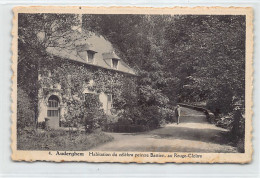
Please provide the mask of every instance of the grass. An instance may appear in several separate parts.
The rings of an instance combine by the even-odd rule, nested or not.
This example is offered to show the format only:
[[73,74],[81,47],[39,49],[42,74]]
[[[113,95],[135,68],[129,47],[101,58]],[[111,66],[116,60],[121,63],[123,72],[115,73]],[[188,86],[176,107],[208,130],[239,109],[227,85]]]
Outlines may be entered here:
[[113,140],[113,137],[107,135],[102,132],[98,131],[93,133],[88,134],[76,132],[69,133],[68,131],[58,130],[49,131],[41,130],[42,131],[32,132],[27,132],[23,131],[18,134],[17,143],[17,149],[20,150],[50,150],[73,151],[85,151],[97,146]]

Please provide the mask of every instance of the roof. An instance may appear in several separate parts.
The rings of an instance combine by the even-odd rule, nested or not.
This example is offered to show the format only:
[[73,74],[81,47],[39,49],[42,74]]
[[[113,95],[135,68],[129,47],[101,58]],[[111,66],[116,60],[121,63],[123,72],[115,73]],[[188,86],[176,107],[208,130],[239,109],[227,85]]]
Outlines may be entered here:
[[[83,63],[88,65],[95,66],[103,68],[126,73],[134,75],[136,75],[136,72],[130,67],[121,59],[113,52],[109,51],[105,53],[101,54],[99,54],[99,49],[96,49],[94,45],[87,43],[87,38],[81,37],[83,38],[77,38],[76,40],[75,36],[80,37],[78,36],[82,35],[77,32],[75,32],[68,36],[67,38],[73,39],[75,40],[73,44],[69,44],[66,39],[58,39],[59,43],[63,45],[63,47],[48,47],[46,50],[49,54],[65,59],[71,60]],[[80,53],[83,51],[91,51],[98,54],[99,55],[95,55],[93,63],[88,63],[85,57],[87,55],[81,55],[84,53]],[[109,62],[106,60],[114,58],[120,60],[120,64],[118,65],[118,69],[115,69],[111,67]],[[74,41],[72,40],[67,40],[70,41]]]
[[93,47],[93,46],[88,43],[84,43],[86,44],[77,44],[76,46],[76,50],[79,51],[85,51],[83,50],[94,52],[92,53],[97,53]]
[[103,55],[103,59],[106,59],[104,60],[109,59],[119,59],[120,61],[120,58],[116,55],[114,51],[113,52],[109,52],[101,54]]

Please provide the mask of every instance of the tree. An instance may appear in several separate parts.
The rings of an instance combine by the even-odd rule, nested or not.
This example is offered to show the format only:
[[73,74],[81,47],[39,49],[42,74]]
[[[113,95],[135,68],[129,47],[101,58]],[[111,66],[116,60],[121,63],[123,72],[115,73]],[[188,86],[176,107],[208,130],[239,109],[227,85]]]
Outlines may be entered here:
[[245,82],[244,68],[245,64],[245,17],[224,15],[219,16],[193,15],[179,15],[173,16],[161,15],[83,15],[83,28],[90,30],[103,36],[110,41],[122,58],[138,71],[139,75],[139,104],[145,107],[154,106],[158,106],[163,108],[171,106],[178,102],[206,102],[208,108],[212,110],[215,114],[223,113],[224,115],[233,110],[233,98],[240,98],[244,102]]
[[[172,95],[174,88],[169,91],[169,85],[174,86],[175,81],[172,80],[172,76],[167,72],[166,74],[165,70],[163,46],[165,41],[164,37],[164,29],[162,27],[168,23],[170,16],[133,15],[83,15],[83,28],[103,36],[113,44],[113,46],[122,59],[126,60],[128,64],[138,72],[138,97],[132,97],[127,87],[123,88],[123,93],[127,93],[129,97],[126,94],[127,102],[131,101],[135,100],[134,105],[126,105],[124,114],[122,115],[126,118],[132,118],[133,123],[146,124],[150,122],[148,115],[142,114],[144,108],[150,108],[148,112],[154,110],[157,112],[157,116],[161,116],[154,119],[160,120],[163,116],[160,112],[163,108],[167,108],[170,101],[168,95],[173,99],[173,95]],[[152,128],[153,127],[159,126],[160,121],[151,123]],[[175,103],[175,100],[170,102]]]
[[[130,117],[132,111],[126,108],[135,108],[135,113],[140,116],[144,109],[151,108],[149,109],[157,112],[160,117],[166,117],[165,111],[169,111],[170,116],[172,108],[177,102],[206,102],[209,109],[213,111],[216,115],[230,113],[234,109],[233,102],[234,98],[239,98],[244,105],[245,81],[245,59],[245,17],[241,16],[219,15],[220,16],[190,15],[177,15],[173,16],[165,15],[95,15],[84,14],[82,17],[82,30],[86,32],[92,32],[101,35],[111,42],[114,48],[121,58],[125,60],[133,68],[138,72],[137,88],[138,96],[134,96],[133,92],[128,91],[128,87],[120,88],[119,85],[111,87],[103,84],[107,81],[111,81],[112,74],[98,79],[95,88],[97,91],[118,92],[122,98],[115,98],[119,110],[124,109],[125,116]],[[56,14],[40,14],[36,15],[30,14],[21,15],[19,29],[19,51],[21,55],[18,60],[22,62],[20,69],[22,74],[19,77],[24,79],[36,70],[27,70],[26,67],[36,69],[38,58],[46,59],[46,47],[51,46],[62,48],[74,48],[73,43],[78,38],[68,38],[68,41],[59,40],[71,33],[72,26],[77,26],[79,21],[79,16],[74,15]],[[73,96],[74,89],[77,90],[82,86],[75,76],[75,85],[72,90],[70,95]],[[28,91],[30,97],[35,95],[33,91],[37,91],[38,83],[31,85],[32,91]],[[26,86],[26,80],[18,80],[18,83],[22,86]],[[122,83],[121,77],[115,77],[116,83]],[[48,62],[54,58],[50,57],[45,63],[50,66]],[[96,76],[104,75],[100,72],[95,74]],[[34,77],[39,75],[35,73],[29,77]],[[68,76],[61,72],[56,75],[61,75]],[[130,118],[136,122],[137,117]],[[128,102],[130,98],[135,98],[130,102]],[[26,56],[32,56],[28,60]],[[81,81],[86,79],[79,78]],[[145,122],[150,121],[147,118]],[[39,72],[47,72],[43,70]],[[146,117],[145,113],[142,117]]]
[[35,119],[36,122],[38,115],[38,92],[40,87],[39,82],[30,82],[33,81],[37,81],[40,74],[41,76],[41,72],[47,72],[43,70],[39,70],[39,60],[47,64],[54,58],[50,58],[46,51],[48,47],[53,46],[63,48],[67,47],[72,43],[57,43],[57,39],[64,37],[70,33],[71,33],[73,26],[77,26],[79,22],[77,15],[63,14],[26,14],[20,13],[18,17],[18,85],[17,83],[18,88],[23,90],[29,98],[33,108]]
[[208,103],[208,107],[216,114],[223,113],[227,113],[233,110],[232,102],[232,98],[240,98],[244,101],[245,83],[245,17],[241,16],[177,16],[168,27],[166,35],[167,39],[167,46],[169,46],[171,51],[167,51],[168,57],[172,59],[168,65],[168,70],[175,70],[174,75],[181,79],[179,101],[182,102],[188,101],[189,102],[205,101]]
[[27,127],[33,129],[34,127],[35,120],[34,119],[34,113],[32,109],[32,104],[31,104],[28,96],[22,89],[18,89],[18,95],[19,97],[17,99],[17,125],[18,133],[23,130]]
[[85,130],[87,133],[91,132],[96,129],[101,127],[104,123],[106,119],[104,112],[101,106],[101,104],[99,100],[98,95],[92,94],[90,94],[85,96],[84,109],[85,109],[83,113],[84,113],[84,120]]

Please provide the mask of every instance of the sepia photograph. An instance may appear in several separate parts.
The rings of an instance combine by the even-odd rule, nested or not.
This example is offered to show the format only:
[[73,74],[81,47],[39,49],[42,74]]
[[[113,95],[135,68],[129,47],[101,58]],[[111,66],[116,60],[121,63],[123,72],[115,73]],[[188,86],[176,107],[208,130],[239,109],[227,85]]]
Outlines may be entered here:
[[[13,52],[13,108],[12,147],[14,160],[36,160],[108,162],[210,162],[243,162],[251,160],[251,87],[251,57],[252,40],[252,27],[248,26],[251,21],[252,9],[244,8],[245,12],[238,10],[228,14],[229,7],[221,13],[191,13],[196,9],[189,8],[183,13],[177,13],[172,10],[173,14],[157,9],[155,13],[140,10],[136,13],[118,13],[106,8],[104,14],[101,9],[96,11],[92,9],[77,7],[78,12],[74,9],[60,12],[57,7],[48,13],[44,7],[42,11],[33,7],[14,9]],[[231,155],[234,160],[227,158],[220,159],[221,155]]]

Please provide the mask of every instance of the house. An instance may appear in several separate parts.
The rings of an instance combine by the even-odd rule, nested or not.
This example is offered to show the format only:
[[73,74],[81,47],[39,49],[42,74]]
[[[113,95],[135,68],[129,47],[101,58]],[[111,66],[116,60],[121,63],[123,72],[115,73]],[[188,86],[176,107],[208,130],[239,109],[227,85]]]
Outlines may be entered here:
[[[90,79],[84,84],[84,80],[78,82],[83,86],[83,92],[86,100],[90,96],[97,97],[101,103],[104,111],[107,115],[111,115],[111,109],[113,108],[114,96],[120,95],[121,91],[120,89],[128,79],[135,80],[136,76],[136,72],[130,67],[113,51],[104,52],[88,42],[86,38],[80,38],[75,40],[75,36],[79,37],[81,35],[76,33],[71,43],[63,39],[59,41],[59,44],[64,47],[48,47],[46,51],[53,59],[53,61],[60,61],[45,65],[39,64],[39,71],[43,70],[48,71],[46,74],[39,72],[38,80],[46,80],[50,79],[52,75],[50,71],[52,70],[54,71],[64,64],[71,73],[62,71],[65,74],[60,77],[64,77],[67,83],[71,82],[71,76],[77,75],[84,78]],[[61,121],[65,120],[65,116],[68,112],[68,104],[66,98],[68,94],[64,94],[68,90],[70,91],[76,88],[67,88],[65,92],[61,82],[55,82],[47,85],[43,83],[39,89],[38,106],[38,123],[45,121],[49,128],[56,129],[60,126]],[[74,90],[73,96],[75,100],[81,99]],[[43,63],[45,59],[41,59]]]

